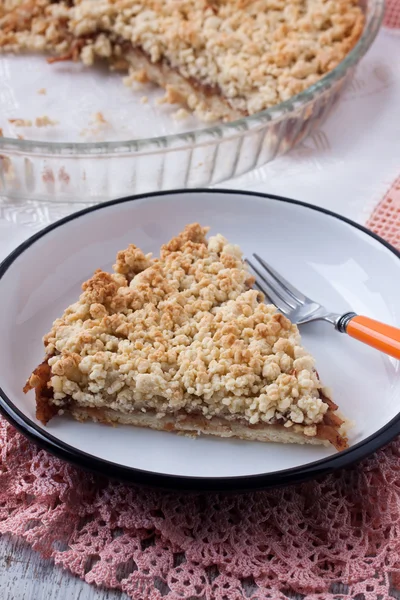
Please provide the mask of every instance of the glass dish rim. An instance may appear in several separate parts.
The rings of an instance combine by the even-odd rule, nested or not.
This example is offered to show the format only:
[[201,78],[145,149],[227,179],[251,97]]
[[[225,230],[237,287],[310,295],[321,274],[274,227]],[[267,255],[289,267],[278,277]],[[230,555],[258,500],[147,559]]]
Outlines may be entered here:
[[317,93],[320,95],[339,79],[354,65],[363,57],[377,36],[384,16],[385,0],[366,0],[368,5],[372,6],[372,11],[366,22],[363,33],[357,43],[341,62],[330,72],[305,90],[287,100],[253,115],[244,117],[231,122],[206,127],[196,130],[148,138],[144,138],[122,141],[94,142],[66,142],[23,140],[6,137],[0,137],[0,150],[7,150],[21,153],[60,156],[81,156],[141,154],[161,152],[177,149],[181,150],[233,138],[255,130],[268,123],[272,123],[288,115],[294,110],[306,105]]

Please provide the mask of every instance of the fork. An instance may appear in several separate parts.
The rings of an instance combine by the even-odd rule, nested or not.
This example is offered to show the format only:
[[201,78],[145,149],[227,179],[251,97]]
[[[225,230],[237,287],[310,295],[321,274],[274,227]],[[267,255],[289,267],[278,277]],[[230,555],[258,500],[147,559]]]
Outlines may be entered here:
[[278,273],[263,259],[259,255],[253,254],[254,261],[244,259],[257,276],[255,286],[270,299],[281,312],[295,324],[300,325],[314,321],[323,320],[333,324],[336,330],[342,333],[346,333],[352,337],[382,352],[400,360],[400,329],[380,322],[367,317],[358,315],[354,312],[348,312],[342,315],[328,311],[325,307],[303,294]]

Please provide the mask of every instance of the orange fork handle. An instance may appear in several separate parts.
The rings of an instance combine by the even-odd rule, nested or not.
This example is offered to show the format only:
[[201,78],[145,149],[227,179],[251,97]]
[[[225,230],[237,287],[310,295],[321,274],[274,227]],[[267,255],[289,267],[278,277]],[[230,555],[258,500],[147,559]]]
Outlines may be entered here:
[[400,360],[400,329],[377,321],[364,316],[355,316],[347,323],[346,331],[350,336],[362,342],[375,348],[380,351],[396,358]]

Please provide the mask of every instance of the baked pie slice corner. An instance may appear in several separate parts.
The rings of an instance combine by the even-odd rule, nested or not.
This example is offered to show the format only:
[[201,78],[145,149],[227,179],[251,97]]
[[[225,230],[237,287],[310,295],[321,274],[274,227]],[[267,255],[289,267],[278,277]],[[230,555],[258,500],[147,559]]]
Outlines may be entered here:
[[193,435],[205,434],[265,442],[303,443],[332,445],[339,450],[347,448],[346,422],[320,381],[312,357],[302,346],[298,329],[272,305],[265,303],[262,294],[252,288],[254,280],[248,271],[239,247],[230,243],[220,234],[207,238],[208,229],[196,223],[188,226],[161,249],[159,258],[154,258],[133,245],[118,253],[112,274],[99,270],[82,287],[82,294],[76,303],[69,306],[44,338],[45,359],[33,372],[24,388],[25,392],[36,389],[36,417],[44,424],[54,417],[67,413],[79,421],[90,419],[103,423],[132,425]]

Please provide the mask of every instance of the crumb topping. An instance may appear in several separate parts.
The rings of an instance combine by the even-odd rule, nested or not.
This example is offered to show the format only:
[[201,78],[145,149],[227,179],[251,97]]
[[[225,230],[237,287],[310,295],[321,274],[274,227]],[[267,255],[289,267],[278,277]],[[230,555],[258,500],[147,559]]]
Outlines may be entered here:
[[46,115],[42,116],[35,119],[35,125],[38,127],[56,126],[59,122],[50,118]]
[[[361,35],[364,19],[357,0],[181,0],[78,0],[72,2],[53,2],[49,0],[5,0],[5,7],[0,9],[0,46],[7,50],[45,50],[58,54],[63,59],[80,59],[88,66],[98,57],[106,59],[118,69],[126,63],[127,43],[133,48],[140,48],[153,64],[166,64],[190,82],[202,85],[207,92],[222,95],[232,109],[244,114],[253,114],[291,97],[307,88],[336,66],[353,47]],[[195,111],[205,109],[194,85],[192,97],[186,98],[188,107]],[[133,75],[143,81],[147,80],[148,74],[144,69],[141,75]]]
[[72,399],[81,406],[110,408],[124,413],[153,410],[159,416],[180,411],[201,414],[208,418],[218,415],[228,419],[243,419],[250,424],[265,423],[302,426],[305,434],[313,437],[329,406],[320,396],[320,385],[312,357],[302,348],[298,329],[273,306],[265,304],[261,293],[250,288],[254,282],[243,261],[239,247],[231,244],[220,234],[206,239],[207,229],[193,223],[162,248],[158,259],[132,245],[118,254],[113,274],[98,270],[83,286],[83,292],[78,302],[69,307],[44,338],[54,396],[52,402],[60,408]]
[[30,119],[14,118],[8,119],[9,123],[16,127],[31,127],[34,125],[37,127],[56,126],[59,122],[50,118],[46,115],[35,118],[34,122]]
[[180,108],[173,115],[175,120],[179,121],[187,119],[190,115],[190,114],[186,109],[182,108]]
[[94,116],[94,121],[99,124],[107,124],[107,121],[104,116],[102,112],[96,112]]
[[16,118],[12,118],[14,119],[8,119],[9,123],[16,127],[30,127],[33,125],[32,120],[28,119]]

